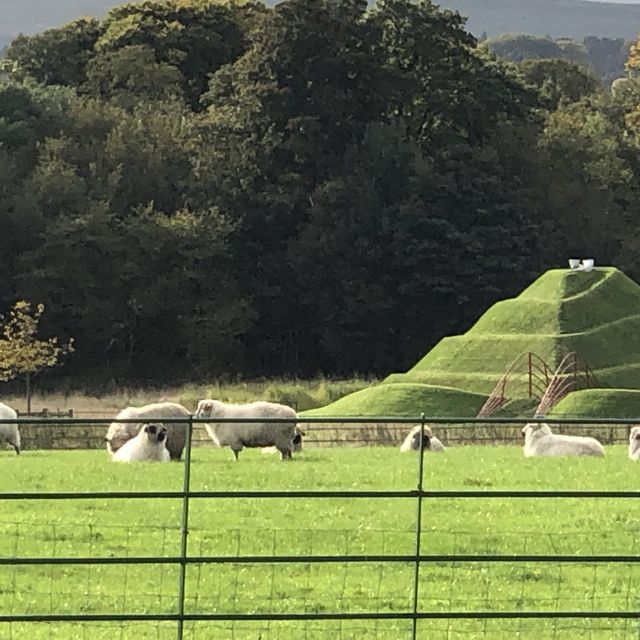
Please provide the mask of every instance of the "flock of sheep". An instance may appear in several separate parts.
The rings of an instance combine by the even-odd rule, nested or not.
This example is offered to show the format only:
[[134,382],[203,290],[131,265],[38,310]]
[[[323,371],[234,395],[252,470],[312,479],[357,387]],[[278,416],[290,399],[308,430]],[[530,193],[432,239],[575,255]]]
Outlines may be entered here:
[[[296,424],[297,414],[293,408],[280,404],[262,401],[245,404],[233,404],[211,399],[200,400],[193,418],[214,418],[222,421],[205,424],[206,432],[218,447],[230,447],[236,460],[243,448],[261,448],[266,453],[280,453],[282,460],[290,459],[293,452],[301,452],[304,433]],[[109,427],[105,440],[113,460],[119,462],[180,460],[185,446],[187,425],[191,414],[184,406],[176,403],[161,402],[138,407],[129,407],[119,412]],[[594,437],[588,437],[554,434],[546,423],[528,423],[523,428],[525,457],[552,456],[604,456],[604,447]],[[418,425],[411,430],[400,447],[401,452],[420,450],[421,431],[425,434],[424,450],[428,452],[441,452],[446,449],[429,427]],[[20,434],[17,423],[7,422],[0,424],[0,444],[9,444],[19,455],[21,448]],[[640,427],[633,427],[630,431],[628,457],[635,462],[640,458]],[[17,420],[17,414],[12,408],[0,402],[0,420]],[[224,422],[224,418],[251,419],[256,422]],[[177,420],[170,423],[161,422],[162,418]],[[263,417],[269,421],[260,422]],[[132,420],[125,423],[119,420]]]

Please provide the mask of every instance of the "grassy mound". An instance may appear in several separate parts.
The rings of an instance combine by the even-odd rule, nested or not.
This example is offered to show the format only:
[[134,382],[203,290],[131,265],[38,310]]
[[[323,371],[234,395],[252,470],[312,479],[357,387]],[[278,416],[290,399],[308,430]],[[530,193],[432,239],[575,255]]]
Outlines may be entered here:
[[[599,385],[635,389],[640,369],[640,286],[617,269],[608,267],[586,272],[558,269],[546,272],[515,298],[497,302],[463,335],[444,338],[407,373],[392,373],[379,385],[348,396],[318,411],[317,415],[403,415],[424,412],[433,415],[471,415],[478,398],[491,392],[516,357],[530,350],[544,359],[553,371],[568,352],[576,351],[594,372]],[[528,399],[526,376],[521,375],[507,391],[512,400]],[[610,415],[622,415],[612,404]]]
[[588,389],[573,392],[560,401],[552,410],[549,415],[555,418],[567,417],[572,418],[588,417],[595,418],[609,418],[613,416],[619,418],[640,419],[640,391],[627,389]]
[[597,377],[616,382],[616,386],[633,388],[636,384],[636,370],[640,365],[640,287],[616,268],[599,268],[587,273],[561,269],[546,272],[516,298],[498,302],[487,311],[466,334],[443,339],[406,374],[394,374],[393,382],[426,382],[430,384],[447,384],[482,393],[488,393],[514,359],[522,352],[533,351],[545,359],[554,369],[564,355],[576,350],[595,372]]
[[382,384],[359,391],[322,408],[304,412],[304,416],[416,416],[423,412],[429,416],[458,417],[474,416],[486,400],[486,396],[453,388],[413,383],[401,383],[399,384]]

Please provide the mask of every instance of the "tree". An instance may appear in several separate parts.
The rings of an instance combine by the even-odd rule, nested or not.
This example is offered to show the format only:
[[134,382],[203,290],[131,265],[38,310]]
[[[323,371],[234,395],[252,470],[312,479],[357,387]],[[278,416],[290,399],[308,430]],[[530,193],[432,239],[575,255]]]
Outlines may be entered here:
[[26,385],[27,412],[31,412],[31,381],[33,377],[43,370],[58,364],[60,359],[74,351],[72,337],[67,344],[61,345],[56,337],[40,340],[38,336],[40,320],[45,310],[44,304],[38,304],[33,310],[31,303],[24,301],[17,301],[7,316],[0,316],[3,325],[2,330],[3,337],[0,341],[0,380],[7,381],[21,375],[25,375]]
[[535,87],[544,106],[551,111],[556,110],[560,104],[576,102],[583,97],[603,90],[599,81],[582,67],[560,59],[526,60],[517,65],[525,84]]
[[94,54],[94,46],[101,32],[100,23],[94,18],[83,18],[70,23],[60,28],[47,30],[42,33],[31,36],[20,35],[13,40],[7,51],[3,67],[15,79],[31,77],[39,82],[50,85],[65,85],[77,87],[84,82],[86,75],[86,65]]

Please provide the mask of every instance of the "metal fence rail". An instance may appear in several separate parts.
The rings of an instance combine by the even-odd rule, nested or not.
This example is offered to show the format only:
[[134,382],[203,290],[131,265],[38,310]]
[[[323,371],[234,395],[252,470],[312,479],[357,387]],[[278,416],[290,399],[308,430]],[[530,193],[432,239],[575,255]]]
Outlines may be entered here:
[[[417,464],[416,489],[387,491],[371,490],[345,490],[205,491],[191,490],[193,437],[194,425],[206,422],[282,422],[278,419],[203,419],[189,418],[187,426],[182,491],[0,492],[0,501],[65,500],[142,500],[165,499],[182,501],[178,553],[167,556],[93,557],[0,557],[0,566],[131,565],[169,565],[179,567],[176,587],[177,607],[173,613],[77,613],[19,614],[0,612],[0,623],[131,622],[172,622],[176,624],[176,637],[181,640],[185,637],[184,623],[202,621],[263,621],[400,620],[411,621],[410,638],[418,638],[418,621],[425,620],[558,619],[640,619],[640,611],[611,610],[493,611],[425,611],[420,608],[420,578],[422,565],[442,563],[485,563],[502,564],[539,563],[640,564],[640,556],[630,554],[592,555],[550,554],[426,554],[422,552],[423,508],[426,500],[473,499],[529,499],[586,498],[632,500],[640,498],[640,491],[565,490],[555,491],[511,490],[430,490],[424,487],[425,455],[422,437]],[[193,500],[221,500],[238,498],[273,499],[392,499],[415,500],[416,507],[414,554],[362,554],[346,555],[316,554],[294,555],[195,555],[189,551],[190,507]],[[342,563],[387,563],[413,566],[411,607],[405,611],[268,613],[222,613],[188,612],[186,605],[187,567],[195,565],[297,564]],[[325,425],[336,424],[420,424],[423,434],[427,423],[457,427],[522,424],[533,420],[507,418],[428,418],[422,415],[408,418],[389,417],[367,418],[342,417],[330,418],[298,418],[298,423]],[[546,423],[562,425],[605,425],[609,428],[626,429],[637,420],[609,419],[544,419]],[[110,424],[113,419],[47,418],[47,424],[73,425],[78,423],[100,425]],[[153,421],[185,424],[185,419],[159,418]],[[29,418],[18,420],[19,424],[42,424],[42,420]],[[138,423],[137,418],[120,422]],[[0,424],[13,421],[0,419]]]

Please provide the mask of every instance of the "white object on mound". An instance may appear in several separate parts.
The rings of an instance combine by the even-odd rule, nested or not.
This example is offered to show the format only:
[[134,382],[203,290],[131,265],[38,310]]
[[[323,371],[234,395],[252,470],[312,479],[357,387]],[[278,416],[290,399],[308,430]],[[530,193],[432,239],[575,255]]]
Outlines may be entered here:
[[[405,439],[400,448],[400,452],[405,452],[420,449],[421,429],[421,425],[416,425],[410,432]],[[424,429],[425,442],[424,445],[424,451],[435,452],[441,452],[445,450],[445,447],[439,439],[433,435],[430,427],[425,424]]]
[[170,455],[166,446],[167,428],[160,424],[145,424],[133,439],[129,440],[121,447],[116,452],[113,457],[113,461],[120,462],[152,461],[159,462],[170,462]]
[[291,458],[297,415],[295,411],[290,407],[280,404],[261,401],[244,404],[232,404],[210,399],[205,399],[200,401],[194,417],[201,418],[268,418],[273,419],[282,418],[283,422],[228,422],[206,423],[205,427],[212,440],[220,447],[229,446],[232,450],[236,459],[244,447],[254,448],[274,446],[280,453],[283,460]]
[[[6,443],[13,447],[13,448],[18,456],[21,450],[21,441],[17,423],[4,423],[0,425],[0,444]],[[17,415],[16,411],[7,405],[0,402],[0,419],[7,420],[17,420]]]
[[523,427],[522,432],[525,437],[524,452],[525,457],[552,456],[605,456],[604,449],[601,443],[593,437],[576,436],[553,434],[548,424],[544,423],[528,423]]
[[[292,441],[292,453],[301,453],[303,449],[303,437],[307,434],[298,427],[295,427],[293,440]],[[267,447],[263,447],[260,451],[264,454],[274,454],[278,453],[278,449],[274,446]]]
[[640,458],[640,427],[636,426],[631,429],[629,437],[629,442],[628,455],[631,460],[635,462]]
[[[137,407],[128,407],[122,410],[117,414],[116,419],[140,419],[139,423],[126,423],[112,422],[106,435],[107,449],[113,455],[128,441],[136,437],[144,423],[153,420],[159,421],[160,418],[190,418],[190,412],[180,404],[168,402],[160,402]],[[185,447],[187,423],[168,423],[163,425],[167,430],[167,437],[166,446],[169,451],[171,459],[179,460]]]

